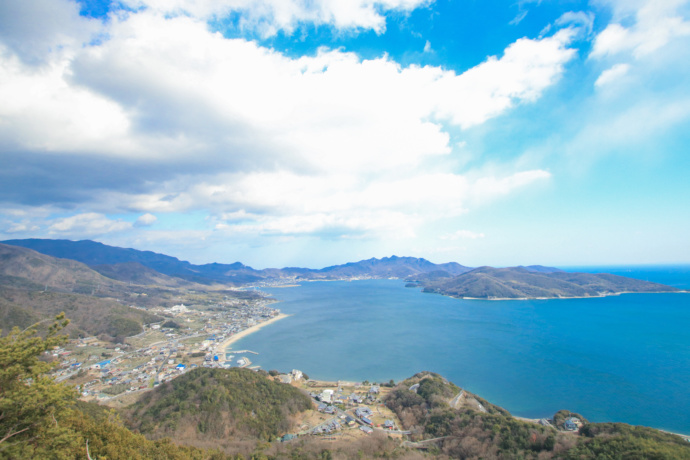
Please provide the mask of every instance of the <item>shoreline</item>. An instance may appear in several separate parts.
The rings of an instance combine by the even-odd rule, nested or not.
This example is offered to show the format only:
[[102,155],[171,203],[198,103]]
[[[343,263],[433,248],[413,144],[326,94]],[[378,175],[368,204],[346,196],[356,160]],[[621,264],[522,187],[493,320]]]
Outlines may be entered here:
[[547,297],[518,297],[512,298],[508,297],[504,298],[498,297],[470,297],[456,296],[439,292],[424,292],[462,300],[502,301],[514,301],[537,300],[558,300],[581,299],[596,299],[629,294],[685,294],[690,293],[690,291],[684,290],[679,290],[677,291],[663,291],[645,292],[625,291],[606,294],[587,296],[569,296]]
[[268,320],[255,325],[248,328],[237,333],[226,339],[217,347],[216,352],[221,352],[225,353],[227,348],[234,343],[247,336],[259,330],[267,325],[288,317],[292,315],[281,313]]

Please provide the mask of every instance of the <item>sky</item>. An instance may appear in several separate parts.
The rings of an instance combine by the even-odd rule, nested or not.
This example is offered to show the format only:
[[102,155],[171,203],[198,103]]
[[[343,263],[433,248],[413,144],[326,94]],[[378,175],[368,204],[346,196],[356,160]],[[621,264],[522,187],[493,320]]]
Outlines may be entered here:
[[112,245],[164,253],[195,263],[239,261],[256,268],[296,266],[315,268],[390,255],[422,257],[437,263],[453,261],[470,266],[552,265],[556,266],[690,263],[690,0],[118,0],[3,0],[0,4],[0,240],[29,238],[90,239]]

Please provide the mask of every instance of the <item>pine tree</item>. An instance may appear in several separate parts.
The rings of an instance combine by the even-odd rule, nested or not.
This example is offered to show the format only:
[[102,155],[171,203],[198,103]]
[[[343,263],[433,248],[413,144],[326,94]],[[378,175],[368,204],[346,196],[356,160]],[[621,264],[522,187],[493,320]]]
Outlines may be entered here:
[[46,352],[66,342],[67,337],[57,333],[69,323],[62,312],[48,328],[44,338],[38,334],[40,322],[22,331],[15,327],[7,336],[0,338],[0,456],[12,458],[29,458],[49,445],[69,444],[70,440],[66,429],[60,426],[60,421],[68,411],[68,407],[73,404],[76,398],[76,390],[66,385],[58,384],[47,374],[55,365],[39,358]]

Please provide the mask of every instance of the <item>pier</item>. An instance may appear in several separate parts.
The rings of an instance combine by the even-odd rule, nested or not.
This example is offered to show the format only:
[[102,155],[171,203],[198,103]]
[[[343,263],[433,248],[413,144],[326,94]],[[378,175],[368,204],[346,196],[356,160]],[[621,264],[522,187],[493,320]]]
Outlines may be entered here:
[[241,354],[250,353],[256,355],[257,355],[260,353],[249,350],[226,350],[226,353],[230,353]]

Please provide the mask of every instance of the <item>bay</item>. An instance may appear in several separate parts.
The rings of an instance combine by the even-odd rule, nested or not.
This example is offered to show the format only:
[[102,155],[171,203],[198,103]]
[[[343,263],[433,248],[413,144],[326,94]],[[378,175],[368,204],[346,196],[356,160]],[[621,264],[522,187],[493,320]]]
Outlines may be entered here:
[[[402,380],[422,370],[433,371],[517,415],[530,418],[549,417],[562,408],[578,412],[594,422],[618,421],[690,434],[690,333],[690,294],[634,294],[588,299],[490,301],[454,299],[405,287],[401,280],[365,280],[361,281],[309,282],[297,287],[265,290],[282,301],[275,306],[291,316],[268,326],[234,344],[234,348],[259,352],[252,360],[263,368],[284,371],[299,369],[316,379],[382,382]],[[689,286],[689,267],[655,267],[652,281],[664,282],[664,276],[683,289]],[[650,267],[630,269],[625,275],[632,276],[642,269],[648,279]]]

